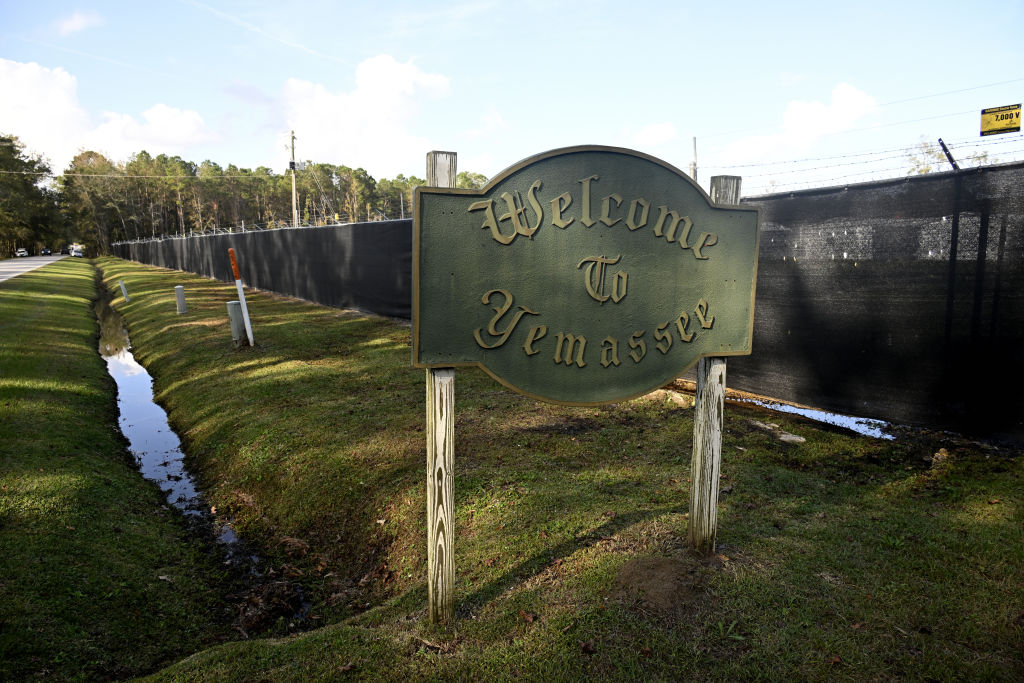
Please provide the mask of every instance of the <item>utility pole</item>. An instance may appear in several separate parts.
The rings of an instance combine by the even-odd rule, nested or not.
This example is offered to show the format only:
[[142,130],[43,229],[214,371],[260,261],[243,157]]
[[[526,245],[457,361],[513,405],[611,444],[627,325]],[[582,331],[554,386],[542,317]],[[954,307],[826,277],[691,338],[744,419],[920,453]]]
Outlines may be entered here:
[[696,138],[694,135],[693,140],[693,159],[690,165],[690,174],[692,179],[696,182],[697,180],[697,149]]
[[295,149],[295,135],[293,129],[290,134],[291,146],[291,159],[290,166],[292,178],[292,201],[293,227],[298,227],[297,195],[296,192],[296,172]]

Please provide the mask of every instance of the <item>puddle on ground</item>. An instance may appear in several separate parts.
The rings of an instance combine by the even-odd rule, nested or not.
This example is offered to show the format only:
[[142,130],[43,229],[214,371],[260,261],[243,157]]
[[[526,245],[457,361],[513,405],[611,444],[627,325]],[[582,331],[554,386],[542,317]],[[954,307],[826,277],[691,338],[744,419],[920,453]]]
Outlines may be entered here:
[[153,399],[152,378],[133,356],[129,337],[122,318],[110,305],[110,293],[102,289],[95,307],[100,326],[99,352],[116,384],[120,429],[129,442],[129,448],[144,476],[158,485],[165,495],[168,504],[180,510],[195,524],[208,526],[225,551],[229,563],[246,566],[250,574],[258,574],[259,557],[247,552],[230,525],[217,520],[209,511],[195,481],[184,466],[184,456],[179,438],[169,425],[166,413]]
[[891,425],[883,421],[870,418],[860,418],[827,412],[820,410],[798,407],[769,400],[739,399],[743,402],[747,402],[780,412],[800,415],[816,421],[842,427],[863,435],[886,440],[895,440],[895,436],[890,433]]

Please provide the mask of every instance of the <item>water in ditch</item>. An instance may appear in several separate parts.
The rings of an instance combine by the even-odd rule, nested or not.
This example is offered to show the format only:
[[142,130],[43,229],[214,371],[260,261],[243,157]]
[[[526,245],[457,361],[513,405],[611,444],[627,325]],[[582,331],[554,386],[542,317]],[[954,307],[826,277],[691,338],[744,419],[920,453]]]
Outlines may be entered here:
[[185,467],[180,440],[169,424],[165,410],[154,401],[151,376],[134,358],[128,333],[122,318],[110,305],[110,292],[101,289],[95,308],[100,325],[99,352],[116,384],[120,428],[129,443],[129,449],[136,461],[143,476],[157,484],[166,497],[167,503],[181,511],[193,526],[209,530],[225,552],[226,561],[253,574],[258,574],[260,558],[247,551],[229,524],[215,518],[210,512],[194,479]]
[[233,627],[245,637],[266,631],[281,619],[293,630],[309,628],[315,624],[309,618],[311,604],[302,585],[276,577],[272,568],[263,569],[260,557],[249,551],[227,521],[215,517],[204,500],[195,480],[186,468],[179,438],[170,426],[165,411],[154,400],[151,376],[134,358],[128,333],[122,317],[110,306],[111,294],[98,279],[99,296],[95,308],[100,327],[99,352],[116,384],[120,427],[143,476],[155,482],[165,495],[167,503],[183,513],[191,529],[203,538],[212,538],[223,555],[225,565],[230,566],[244,587],[225,597],[236,606],[237,616]]

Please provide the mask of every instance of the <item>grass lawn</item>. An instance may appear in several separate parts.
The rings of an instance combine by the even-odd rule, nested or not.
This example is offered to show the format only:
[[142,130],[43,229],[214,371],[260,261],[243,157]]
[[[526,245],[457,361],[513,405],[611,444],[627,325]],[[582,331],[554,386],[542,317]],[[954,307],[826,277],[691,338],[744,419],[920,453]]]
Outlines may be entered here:
[[146,673],[200,648],[225,639],[230,619],[221,606],[218,571],[206,549],[189,537],[179,517],[163,506],[159,491],[137,473],[118,430],[114,386],[96,350],[98,330],[92,311],[95,271],[87,260],[65,259],[0,284],[0,681],[122,678]]
[[[947,434],[908,434],[895,441],[876,440],[745,405],[728,405],[725,416],[718,552],[711,558],[695,557],[685,547],[693,411],[688,396],[672,392],[599,408],[556,407],[514,395],[477,370],[459,370],[456,376],[456,622],[439,627],[426,621],[424,373],[409,366],[409,326],[257,292],[247,294],[257,347],[233,350],[224,303],[237,297],[232,285],[110,258],[96,260],[128,324],[136,355],[155,378],[155,388],[217,512],[260,547],[267,580],[299,587],[311,606],[301,620],[285,614],[248,632],[251,638],[209,647],[153,675],[156,680],[542,680],[929,679],[1024,679],[1024,525],[1021,518],[1023,460],[1015,450],[965,442]],[[772,422],[807,441],[786,444],[754,422]],[[189,312],[176,315],[173,287],[184,284]],[[119,297],[118,279],[124,280],[132,301]]]

